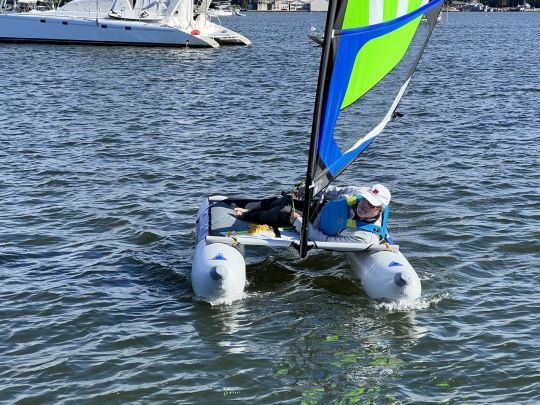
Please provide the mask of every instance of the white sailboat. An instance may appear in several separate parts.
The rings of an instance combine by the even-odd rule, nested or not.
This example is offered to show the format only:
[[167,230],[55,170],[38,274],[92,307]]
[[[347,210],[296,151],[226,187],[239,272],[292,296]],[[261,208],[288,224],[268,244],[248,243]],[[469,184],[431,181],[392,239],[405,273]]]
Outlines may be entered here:
[[94,13],[72,12],[62,9],[44,12],[13,13],[7,12],[0,13],[0,42],[21,42],[71,44],[151,46],[182,47],[218,47],[223,44],[232,45],[250,45],[251,41],[244,36],[227,28],[212,22],[206,13],[207,5],[194,11],[193,0],[166,0],[162,1],[148,0],[116,0],[106,13],[102,12],[97,1]]
[[318,31],[316,27],[312,26],[311,25],[309,35],[308,33],[308,38],[318,45],[322,47],[324,40],[324,34]]
[[[390,0],[361,1],[357,0],[331,0],[327,17],[307,165],[305,195],[301,209],[304,220],[300,234],[289,228],[271,228],[248,223],[234,216],[234,207],[248,208],[253,199],[230,198],[219,196],[206,198],[199,209],[196,228],[196,245],[192,267],[192,284],[195,296],[212,303],[230,302],[242,297],[245,281],[245,256],[250,246],[263,246],[276,248],[295,247],[303,258],[310,248],[344,252],[355,274],[361,281],[367,295],[372,298],[396,300],[415,300],[421,296],[421,283],[417,274],[388,233],[383,230],[381,244],[372,245],[308,240],[308,226],[317,216],[313,207],[317,197],[373,142],[391,120],[433,31],[444,0],[406,0],[397,2]],[[340,221],[341,228],[358,226],[356,221]],[[427,24],[420,24],[423,16],[427,19]]]

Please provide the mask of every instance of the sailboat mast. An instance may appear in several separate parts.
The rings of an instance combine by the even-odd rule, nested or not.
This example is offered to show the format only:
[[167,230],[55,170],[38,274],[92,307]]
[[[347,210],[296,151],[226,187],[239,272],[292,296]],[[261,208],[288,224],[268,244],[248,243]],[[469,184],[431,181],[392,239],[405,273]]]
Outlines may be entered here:
[[299,253],[302,258],[307,255],[308,229],[311,213],[311,200],[313,197],[314,186],[313,181],[313,174],[315,170],[317,145],[320,131],[322,113],[323,109],[324,93],[327,86],[328,66],[330,58],[331,46],[333,38],[334,26],[338,0],[330,0],[330,7],[327,13],[325,32],[318,81],[314,110],[309,153],[306,177],[304,204],[302,213],[303,220],[300,237]]

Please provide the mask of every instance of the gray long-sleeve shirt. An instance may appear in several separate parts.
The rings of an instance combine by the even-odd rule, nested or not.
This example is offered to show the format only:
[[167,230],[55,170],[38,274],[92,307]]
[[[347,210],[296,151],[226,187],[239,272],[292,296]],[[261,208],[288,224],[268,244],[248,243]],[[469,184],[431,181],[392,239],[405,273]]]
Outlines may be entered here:
[[[351,228],[346,228],[341,231],[335,236],[330,236],[323,233],[319,228],[319,215],[313,223],[308,225],[308,240],[317,241],[349,243],[354,243],[377,244],[381,241],[377,234],[368,231]],[[363,191],[369,189],[368,187],[348,186],[329,186],[322,197],[326,200],[330,201],[351,196],[357,196]],[[302,217],[295,219],[293,225],[299,234],[302,226]],[[355,214],[353,209],[349,208],[349,218],[353,218]],[[381,216],[373,223],[376,225],[381,225],[382,220]]]

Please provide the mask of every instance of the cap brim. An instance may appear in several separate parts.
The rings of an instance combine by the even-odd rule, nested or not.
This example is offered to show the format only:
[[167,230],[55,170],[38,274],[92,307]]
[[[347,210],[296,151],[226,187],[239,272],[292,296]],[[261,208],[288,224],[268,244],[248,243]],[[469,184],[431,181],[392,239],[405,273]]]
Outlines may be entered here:
[[367,199],[372,205],[378,207],[383,205],[383,202],[376,197],[369,191],[366,191],[361,193],[363,197]]

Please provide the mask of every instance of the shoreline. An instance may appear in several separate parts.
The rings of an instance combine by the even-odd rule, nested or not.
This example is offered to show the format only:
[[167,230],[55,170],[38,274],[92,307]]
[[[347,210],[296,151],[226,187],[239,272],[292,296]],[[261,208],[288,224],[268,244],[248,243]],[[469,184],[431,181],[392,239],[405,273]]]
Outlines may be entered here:
[[[502,12],[509,13],[521,13],[540,12],[540,8],[534,8],[522,10],[514,10],[510,8],[493,8],[486,11],[472,11],[450,10],[442,10],[442,13],[479,13],[477,14],[486,13],[498,13]],[[326,13],[326,11],[297,10],[241,10],[241,12],[245,12],[252,13],[256,12],[265,13],[322,13]]]

